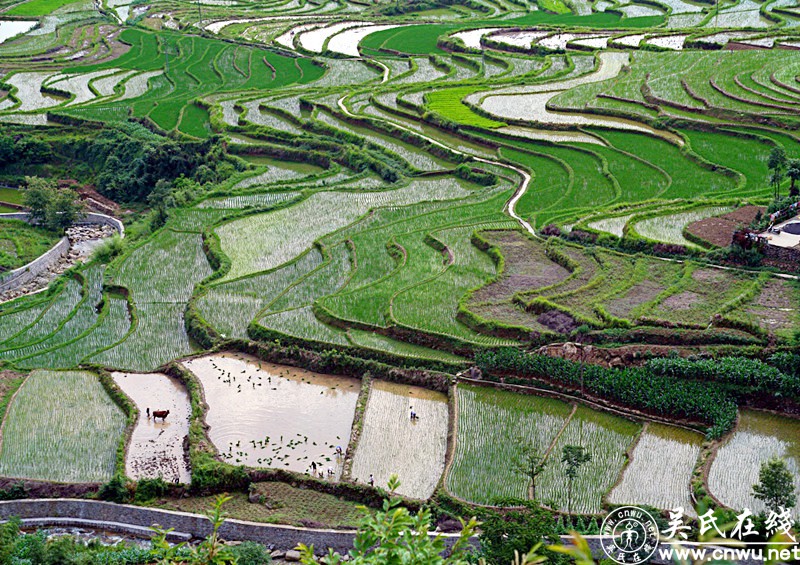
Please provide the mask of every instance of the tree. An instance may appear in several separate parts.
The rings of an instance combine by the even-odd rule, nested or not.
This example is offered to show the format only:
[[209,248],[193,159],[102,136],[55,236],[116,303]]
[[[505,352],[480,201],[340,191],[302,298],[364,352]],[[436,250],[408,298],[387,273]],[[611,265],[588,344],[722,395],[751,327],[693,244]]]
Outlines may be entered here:
[[774,185],[775,197],[778,197],[780,184],[783,179],[783,174],[787,164],[787,158],[785,150],[781,147],[774,147],[770,153],[768,159],[768,168],[773,172],[770,178],[770,182]]
[[564,445],[562,452],[562,462],[565,466],[565,472],[568,482],[568,514],[572,515],[572,492],[574,479],[576,478],[581,467],[592,459],[591,455],[583,446],[571,445]]
[[776,457],[761,464],[759,475],[759,482],[752,486],[754,498],[764,502],[768,509],[778,513],[781,508],[789,509],[796,506],[797,498],[792,474],[789,470],[785,461]]
[[536,478],[545,470],[547,463],[546,455],[542,454],[537,448],[531,445],[524,445],[519,456],[512,462],[512,471],[529,479],[530,483],[530,498],[536,501]]
[[788,168],[786,174],[789,178],[791,182],[789,194],[791,196],[797,196],[799,192],[796,186],[796,182],[800,179],[800,159],[793,159],[789,161]]
[[148,203],[153,206],[154,214],[151,220],[151,226],[154,230],[163,226],[169,217],[168,210],[176,205],[173,193],[173,188],[171,183],[161,178],[157,183],[147,198]]
[[0,167],[13,163],[16,161],[15,145],[13,137],[8,136],[0,136]]
[[37,177],[25,177],[26,187],[23,197],[23,203],[29,210],[30,217],[33,223],[44,224],[46,220],[47,207],[51,197],[52,192],[56,190],[56,186],[53,181],[44,179]]
[[[350,551],[350,558],[345,562],[355,565],[380,565],[394,563],[418,563],[428,565],[468,565],[467,554],[470,547],[469,539],[475,532],[478,524],[475,518],[463,524],[461,534],[447,555],[443,556],[445,545],[442,536],[431,537],[428,532],[431,527],[431,511],[425,507],[414,515],[406,508],[401,506],[402,500],[395,497],[384,501],[382,509],[374,514],[367,511],[354,540],[354,549]],[[314,547],[300,544],[301,562],[305,565],[340,565],[346,561],[343,556],[330,550],[328,554],[320,560],[314,557]],[[390,491],[394,492],[400,484],[395,475],[388,482]]]
[[26,177],[26,188],[23,201],[29,212],[32,221],[54,231],[59,231],[73,224],[84,212],[83,206],[74,191],[67,189],[59,189],[53,181],[36,177]]
[[46,208],[45,221],[45,226],[53,230],[63,230],[70,226],[83,215],[84,209],[82,204],[74,191],[67,189],[61,189],[53,192],[50,197],[50,200]]

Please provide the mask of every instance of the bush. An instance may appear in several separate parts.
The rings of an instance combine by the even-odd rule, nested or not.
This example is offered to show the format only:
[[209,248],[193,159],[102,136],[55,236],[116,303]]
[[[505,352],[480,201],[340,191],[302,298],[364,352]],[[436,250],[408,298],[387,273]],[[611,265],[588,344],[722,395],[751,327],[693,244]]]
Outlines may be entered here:
[[[542,510],[534,502],[523,500],[504,500],[499,502],[504,506],[522,507],[502,513],[491,511],[482,516],[480,540],[481,544],[481,554],[487,562],[500,564],[513,563],[515,551],[522,555],[541,542],[559,542],[556,520],[552,513]],[[548,555],[548,563],[567,563],[568,559],[553,555]]]
[[744,387],[754,391],[779,395],[793,396],[800,393],[800,379],[785,374],[778,369],[759,360],[739,357],[722,357],[724,358],[695,360],[680,358],[660,358],[647,361],[646,368],[654,375],[701,381],[714,381]]
[[652,253],[659,255],[687,255],[688,251],[686,247],[682,245],[676,244],[659,243],[655,243],[652,248]]
[[166,495],[170,489],[170,485],[164,481],[161,477],[150,479],[147,478],[139,480],[136,486],[135,501],[140,502],[145,502]]
[[11,500],[22,499],[27,498],[28,494],[26,487],[22,481],[15,483],[6,489],[0,489],[0,500]]
[[117,256],[122,254],[125,249],[125,240],[123,239],[118,234],[102,241],[95,249],[92,257],[103,263],[107,263]]
[[572,230],[568,235],[567,233],[566,239],[570,241],[574,241],[585,245],[594,244],[597,240],[598,236],[597,234],[581,230]]
[[230,551],[236,559],[237,565],[266,565],[271,563],[271,558],[270,553],[265,546],[251,541],[247,541],[238,545],[230,547]]
[[98,496],[101,500],[118,503],[125,503],[130,501],[130,493],[127,487],[125,478],[121,475],[117,474],[108,482],[102,485],[98,492]]
[[577,388],[581,385],[589,393],[624,406],[669,418],[697,420],[710,424],[707,433],[710,438],[719,438],[732,428],[737,416],[737,404],[729,394],[713,384],[694,380],[684,381],[654,374],[645,368],[637,367],[614,369],[593,365],[587,365],[544,355],[531,354],[515,348],[476,351],[475,362],[484,373],[498,371],[546,381],[551,381]]
[[553,224],[547,224],[541,231],[541,235],[548,237],[558,237],[562,235],[562,231],[557,225]]

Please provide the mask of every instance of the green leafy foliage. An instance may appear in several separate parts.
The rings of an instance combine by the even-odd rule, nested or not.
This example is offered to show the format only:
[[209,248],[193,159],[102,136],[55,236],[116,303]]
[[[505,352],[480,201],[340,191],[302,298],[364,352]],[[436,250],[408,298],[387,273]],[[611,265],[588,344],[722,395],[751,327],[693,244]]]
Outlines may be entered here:
[[648,410],[660,415],[676,418],[688,418],[709,423],[708,435],[713,438],[719,437],[731,429],[736,419],[736,404],[729,394],[710,384],[698,381],[684,381],[669,377],[654,375],[645,369],[639,368],[609,369],[594,365],[585,365],[559,358],[542,355],[528,354],[517,349],[502,348],[497,350],[486,350],[476,353],[476,361],[483,370],[509,372],[524,376],[553,381],[560,384],[576,387],[583,385],[588,392],[633,408]]

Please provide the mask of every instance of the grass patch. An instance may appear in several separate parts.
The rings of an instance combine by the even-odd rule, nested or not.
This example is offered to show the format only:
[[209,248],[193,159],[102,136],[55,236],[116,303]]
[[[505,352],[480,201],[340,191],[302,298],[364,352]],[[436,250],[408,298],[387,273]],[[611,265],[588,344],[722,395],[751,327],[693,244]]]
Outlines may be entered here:
[[[270,504],[270,509],[263,503],[250,503],[246,493],[233,493],[230,501],[226,503],[225,509],[231,518],[256,522],[301,526],[310,522],[329,527],[356,527],[364,514],[357,507],[357,503],[343,500],[335,496],[306,489],[296,488],[285,483],[271,482],[267,483],[254,483],[255,493],[264,497],[264,502]],[[179,511],[204,514],[214,501],[214,496],[156,500],[153,504],[155,507]]]
[[56,233],[39,227],[35,227],[19,220],[0,220],[0,270],[10,270],[20,267],[37,258],[56,244],[61,237]]

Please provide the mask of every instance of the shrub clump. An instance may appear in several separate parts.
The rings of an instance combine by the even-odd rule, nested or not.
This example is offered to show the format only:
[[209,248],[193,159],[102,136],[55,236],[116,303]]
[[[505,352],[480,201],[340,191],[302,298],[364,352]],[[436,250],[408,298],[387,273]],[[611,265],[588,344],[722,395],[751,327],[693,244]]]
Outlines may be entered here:
[[713,384],[694,380],[680,380],[670,376],[659,376],[646,367],[614,369],[593,365],[586,365],[559,358],[528,353],[516,348],[501,348],[492,350],[483,350],[476,353],[476,362],[484,373],[498,372],[509,372],[525,377],[552,381],[576,388],[581,386],[591,394],[634,409],[641,410],[663,417],[701,421],[708,424],[707,435],[711,438],[719,438],[733,427],[737,414],[737,404],[728,392]]

